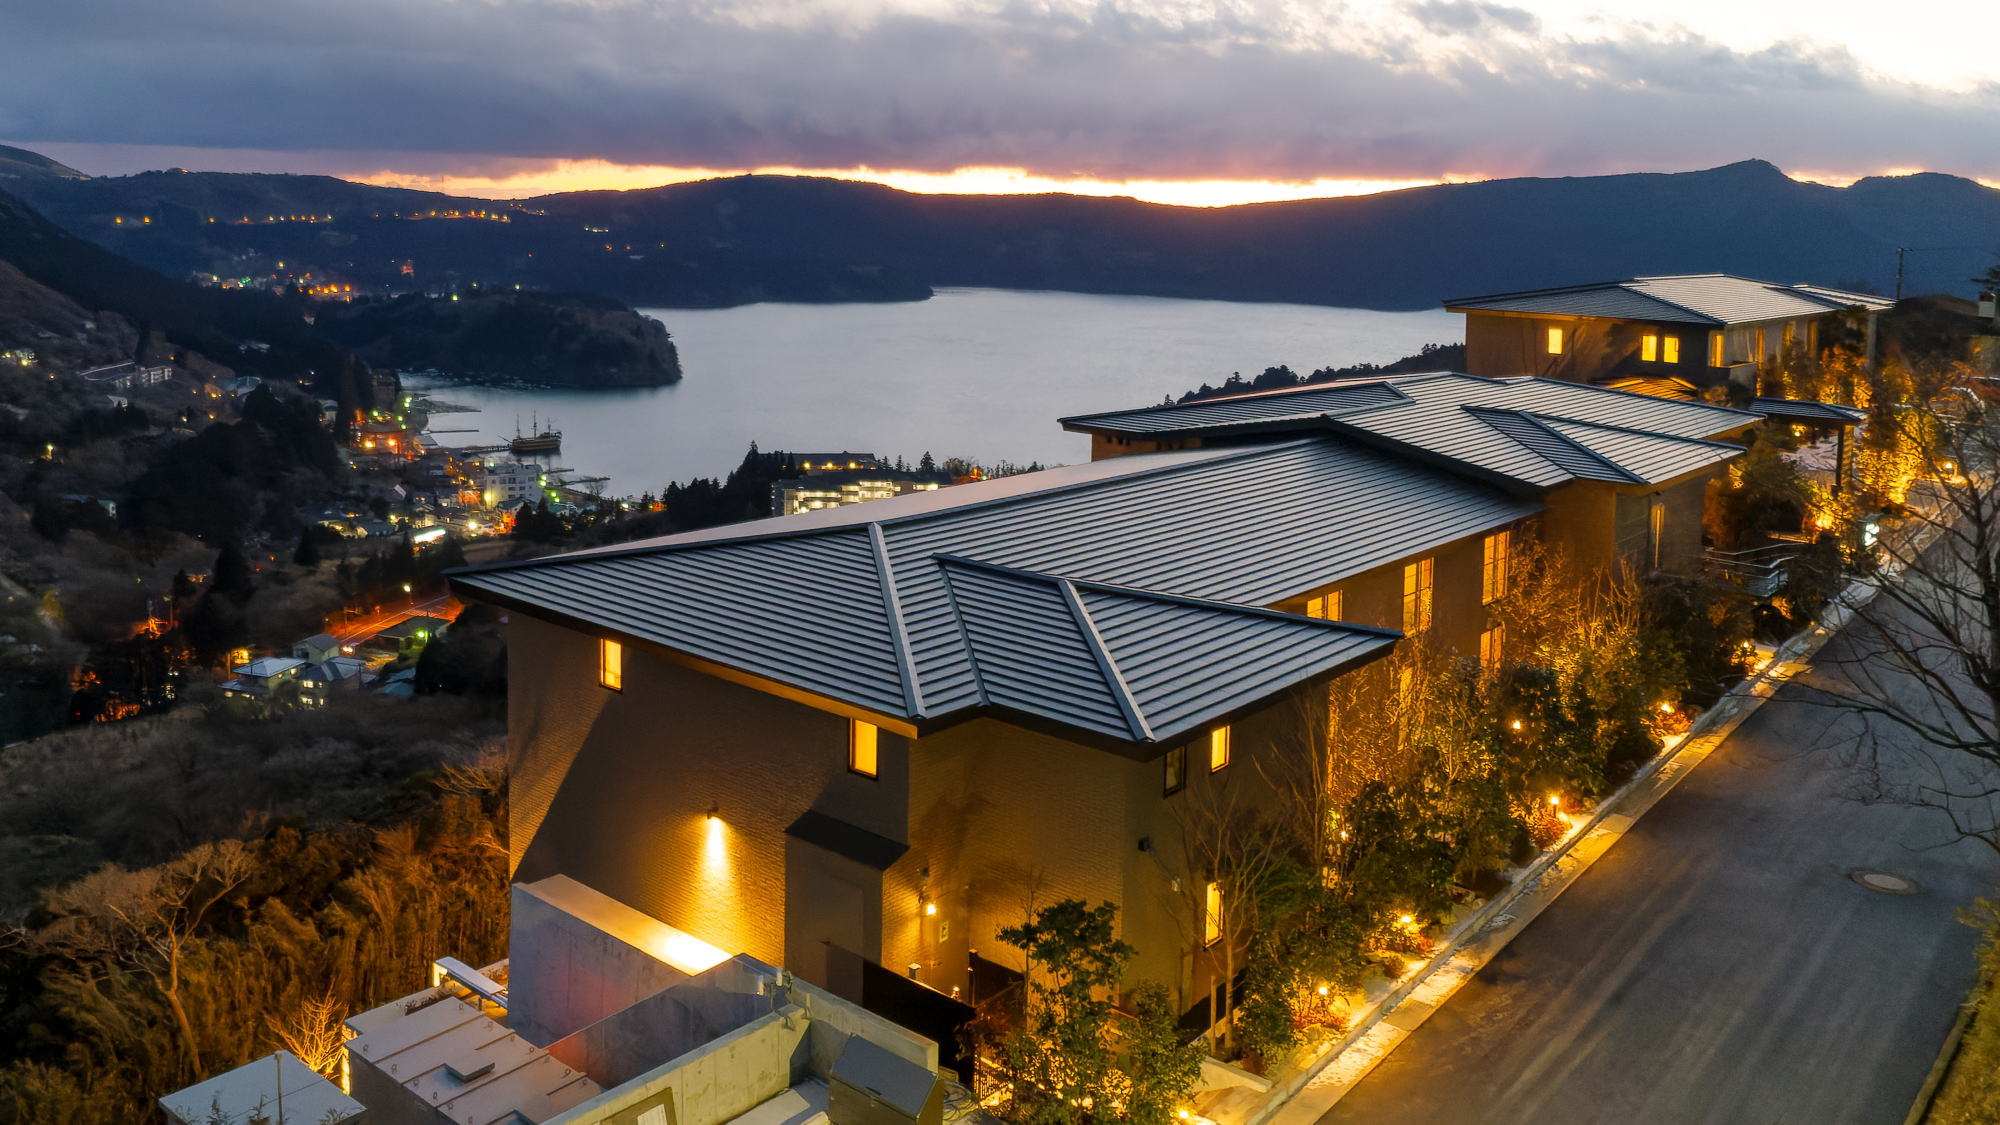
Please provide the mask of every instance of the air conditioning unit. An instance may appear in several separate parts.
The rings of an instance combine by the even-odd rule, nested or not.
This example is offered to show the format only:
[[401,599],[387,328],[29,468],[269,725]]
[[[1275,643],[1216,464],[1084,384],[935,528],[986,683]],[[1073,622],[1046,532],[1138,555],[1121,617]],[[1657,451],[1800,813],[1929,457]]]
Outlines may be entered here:
[[827,1116],[831,1125],[943,1125],[944,1085],[938,1075],[922,1066],[899,1057],[861,1036],[850,1036],[830,1072]]

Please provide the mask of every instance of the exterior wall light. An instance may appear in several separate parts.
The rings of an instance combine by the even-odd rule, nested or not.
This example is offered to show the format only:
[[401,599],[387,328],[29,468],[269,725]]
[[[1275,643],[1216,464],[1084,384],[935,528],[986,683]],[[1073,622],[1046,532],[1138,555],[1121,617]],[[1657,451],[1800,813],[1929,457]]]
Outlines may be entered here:
[[937,904],[933,902],[924,903],[923,912],[927,916],[935,916],[937,913]]

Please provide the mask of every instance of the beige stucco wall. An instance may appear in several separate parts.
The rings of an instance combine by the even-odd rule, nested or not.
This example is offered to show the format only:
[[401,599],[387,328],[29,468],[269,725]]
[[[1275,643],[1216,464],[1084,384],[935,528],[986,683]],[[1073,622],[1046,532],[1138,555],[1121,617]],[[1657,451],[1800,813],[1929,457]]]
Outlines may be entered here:
[[598,686],[595,637],[513,613],[509,621],[509,743],[512,768],[510,846],[517,882],[562,873],[727,951],[785,964],[786,828],[810,807],[891,839],[902,840],[907,827],[907,742],[885,731],[880,737],[880,777],[872,780],[847,772],[847,719],[712,677],[627,646],[622,693]]

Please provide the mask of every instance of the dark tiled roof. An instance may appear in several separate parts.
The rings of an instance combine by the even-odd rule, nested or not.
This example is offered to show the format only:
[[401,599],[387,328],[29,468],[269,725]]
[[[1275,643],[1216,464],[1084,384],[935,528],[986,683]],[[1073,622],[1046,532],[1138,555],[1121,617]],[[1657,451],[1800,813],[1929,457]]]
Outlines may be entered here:
[[1544,489],[1574,479],[1657,482],[1675,459],[1643,458],[1644,465],[1622,464],[1609,450],[1639,448],[1635,443],[1604,439],[1581,440],[1577,433],[1559,433],[1545,423],[1557,420],[1703,443],[1756,422],[1757,414],[1697,402],[1679,401],[1565,381],[1525,377],[1494,379],[1449,372],[1396,377],[1360,385],[1380,388],[1371,405],[1337,411],[1300,411],[1296,404],[1317,399],[1322,387],[1233,398],[1238,413],[1228,422],[1217,422],[1217,401],[1066,418],[1065,427],[1092,433],[1231,437],[1254,430],[1339,433],[1387,444],[1444,465],[1512,484]]
[[453,580],[465,594],[524,607],[746,672],[924,727],[998,709],[1130,743],[1172,739],[1315,673],[1382,653],[1393,639],[1377,630],[1271,615],[1261,608],[1350,576],[1519,519],[1540,504],[1350,443],[1323,436],[1254,447],[1135,456],[619,547],[461,572]]
[[1693,274],[1644,277],[1592,284],[1449,299],[1443,304],[1453,310],[1488,311],[1712,325],[1724,325],[1813,316],[1852,306],[1875,310],[1893,307],[1893,300],[1814,285],[1782,285],[1722,274]]
[[1855,424],[1866,419],[1866,412],[1857,408],[1809,400],[1796,400],[1773,397],[1759,397],[1752,400],[1750,409],[1759,414],[1775,418],[1813,423]]

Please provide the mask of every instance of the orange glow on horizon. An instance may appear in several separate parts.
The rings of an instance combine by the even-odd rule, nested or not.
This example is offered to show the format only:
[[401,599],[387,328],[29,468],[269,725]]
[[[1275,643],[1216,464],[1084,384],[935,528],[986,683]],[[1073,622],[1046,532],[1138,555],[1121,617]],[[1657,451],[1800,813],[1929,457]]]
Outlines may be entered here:
[[910,192],[929,194],[1019,194],[1064,193],[1094,196],[1127,196],[1149,202],[1183,206],[1210,207],[1313,198],[1353,196],[1444,183],[1471,182],[1485,177],[1452,173],[1442,177],[1409,179],[1327,178],[1301,180],[1204,179],[1200,180],[1106,180],[1085,176],[1063,177],[1032,173],[1022,168],[964,167],[946,173],[861,167],[838,169],[768,166],[744,169],[693,168],[621,164],[598,159],[562,159],[528,170],[490,175],[424,174],[385,169],[349,174],[348,178],[381,186],[401,187],[481,198],[522,198],[570,191],[627,190],[749,174],[809,176],[878,183]]

